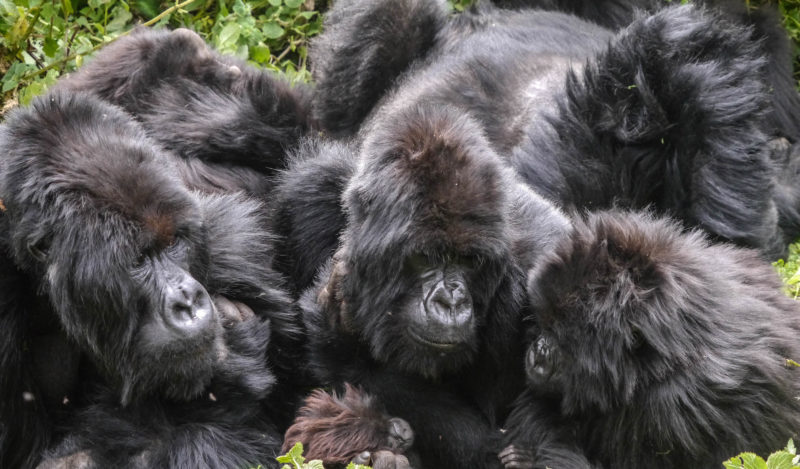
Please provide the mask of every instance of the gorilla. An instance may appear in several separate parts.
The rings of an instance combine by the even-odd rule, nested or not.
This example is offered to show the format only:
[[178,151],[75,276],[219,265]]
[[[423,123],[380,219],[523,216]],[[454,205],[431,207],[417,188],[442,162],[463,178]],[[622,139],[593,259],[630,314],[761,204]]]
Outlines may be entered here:
[[[693,3],[702,5],[719,10],[726,20],[749,26],[753,29],[754,39],[758,39],[762,53],[768,57],[766,78],[770,100],[768,128],[774,137],[785,138],[792,142],[800,141],[800,95],[797,91],[797,83],[793,75],[793,46],[782,24],[776,5],[763,4],[754,9],[744,0],[693,0]],[[654,11],[669,4],[672,0],[495,0],[498,5],[515,8],[534,8],[567,12],[589,20],[611,29],[620,29],[630,24],[641,11]]]
[[178,159],[159,147],[128,114],[90,94],[55,91],[12,113],[0,130],[0,407],[0,467],[29,468],[37,465],[46,451],[45,467],[204,467],[241,467],[274,461],[293,410],[292,376],[302,344],[302,326],[278,275],[270,269],[272,248],[261,205],[239,194],[210,194],[187,191],[173,162]]
[[[372,461],[375,468],[438,467],[500,467],[493,443],[499,441],[499,429],[515,396],[522,390],[521,327],[526,272],[544,252],[552,249],[570,226],[565,216],[527,188],[494,152],[474,119],[451,107],[414,105],[405,110],[402,119],[377,121],[364,142],[309,141],[299,147],[275,190],[276,209],[271,220],[280,234],[278,252],[308,251],[304,257],[287,256],[279,265],[295,275],[294,285],[307,329],[310,371],[320,386],[340,389],[348,382],[371,395],[392,415],[406,420],[415,433],[414,444],[405,453]],[[324,445],[329,440],[324,434],[312,434],[308,446]],[[348,431],[363,431],[358,424]]]
[[519,398],[507,423],[506,449],[499,454],[507,469],[558,467],[581,468],[712,468],[743,450],[766,454],[780,447],[800,429],[800,369],[788,366],[787,360],[800,358],[800,304],[784,295],[775,271],[754,252],[723,244],[713,245],[698,231],[682,233],[679,224],[647,214],[611,211],[591,214],[575,222],[572,234],[531,272],[527,290],[536,314],[529,319],[525,365],[529,389]]
[[[652,209],[677,217],[688,226],[699,226],[717,238],[761,250],[767,258],[782,255],[788,240],[798,237],[794,191],[781,189],[780,166],[768,147],[773,134],[768,118],[769,98],[767,90],[768,60],[749,29],[726,20],[719,14],[689,5],[674,5],[635,19],[619,33],[562,12],[500,9],[484,2],[464,14],[448,17],[442,2],[372,0],[358,2],[345,0],[336,3],[309,55],[317,87],[312,110],[321,127],[341,137],[368,138],[372,122],[403,119],[402,112],[413,104],[450,106],[476,120],[492,147],[533,189],[568,212],[615,207]],[[353,75],[382,78],[353,86]],[[400,31],[395,30],[393,18],[410,18]]]
[[[304,405],[297,413],[296,419],[286,432],[281,452],[286,453],[298,442],[304,443],[304,455],[307,460],[322,460],[327,469],[344,467],[351,462],[366,465],[373,461],[375,466],[383,467],[397,460],[400,464],[407,464],[407,459],[395,457],[394,453],[402,453],[413,444],[414,434],[408,423],[402,419],[386,415],[381,406],[374,397],[346,383],[343,395],[329,394],[319,388],[306,398]],[[383,462],[383,458],[390,458],[390,462]]]
[[182,28],[171,31],[140,28],[100,50],[92,61],[55,85],[57,89],[89,92],[121,107],[140,121],[149,136],[164,148],[182,157],[176,162],[188,188],[214,192],[243,191],[262,196],[272,188],[267,177],[285,166],[286,151],[311,129],[309,93],[305,85],[291,85],[275,74],[251,66],[235,58],[216,53],[194,32]]

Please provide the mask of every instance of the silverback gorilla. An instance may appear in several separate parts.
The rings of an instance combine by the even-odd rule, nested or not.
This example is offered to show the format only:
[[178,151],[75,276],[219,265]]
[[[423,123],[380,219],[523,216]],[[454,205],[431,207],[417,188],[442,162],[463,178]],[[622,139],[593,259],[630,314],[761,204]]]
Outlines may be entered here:
[[292,417],[290,392],[274,384],[288,375],[293,350],[299,350],[301,329],[279,277],[269,269],[272,249],[260,206],[239,195],[194,193],[185,189],[171,156],[159,148],[128,115],[88,94],[55,92],[36,99],[30,107],[17,109],[0,129],[0,332],[0,467],[33,468],[49,447],[47,467],[130,467],[238,467],[273,462],[282,441],[278,424]]
[[800,304],[783,294],[776,272],[753,252],[726,245],[713,245],[699,232],[683,233],[676,223],[648,215],[615,211],[593,214],[575,222],[573,234],[530,274],[528,290],[535,315],[530,320],[526,369],[530,390],[521,397],[507,424],[506,440],[511,446],[500,453],[507,469],[558,468],[713,468],[744,449],[766,455],[783,445],[800,427],[800,368],[788,366],[787,360],[800,358]]
[[[778,167],[769,150],[769,100],[766,85],[769,61],[748,29],[692,5],[667,7],[650,16],[639,18],[617,33],[569,14],[537,10],[502,10],[485,2],[469,12],[448,19],[440,2],[370,0],[337,2],[311,52],[318,91],[314,98],[314,113],[321,126],[340,136],[368,132],[371,121],[391,120],[415,104],[452,106],[476,119],[491,144],[537,192],[568,210],[612,207],[653,208],[681,219],[687,225],[701,227],[717,238],[760,249],[769,258],[784,252],[787,238],[798,236],[796,214],[797,199],[778,196]],[[396,18],[405,19],[404,28],[394,28]],[[361,76],[380,78],[359,82]]]

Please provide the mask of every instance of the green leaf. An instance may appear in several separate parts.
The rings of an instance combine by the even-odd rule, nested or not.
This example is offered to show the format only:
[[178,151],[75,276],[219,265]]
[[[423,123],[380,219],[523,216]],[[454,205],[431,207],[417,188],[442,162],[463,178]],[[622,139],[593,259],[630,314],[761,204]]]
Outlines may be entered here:
[[59,45],[56,39],[50,37],[46,37],[44,41],[43,47],[43,51],[47,57],[53,58],[59,49]]
[[231,48],[235,45],[239,38],[241,30],[240,25],[236,23],[228,23],[219,33],[218,41],[217,41],[220,48]]
[[250,57],[255,61],[261,63],[265,63],[269,61],[270,57],[270,50],[268,46],[262,42],[259,42],[257,45],[250,48]]
[[793,469],[793,465],[792,461],[793,455],[786,451],[777,451],[779,452],[772,453],[766,461],[766,465],[768,469]]
[[112,20],[108,23],[106,30],[110,32],[118,32],[126,28],[126,27],[133,17],[131,13],[121,5],[116,5],[112,10]]
[[792,439],[789,439],[788,444],[787,442],[786,450],[793,455],[797,455],[796,450],[794,443]]
[[282,5],[282,0],[268,0],[270,5],[275,6],[273,7],[278,7]]
[[265,36],[270,39],[276,39],[281,37],[284,35],[285,31],[281,26],[274,22],[272,23],[267,23],[263,26],[262,31]]
[[303,469],[325,469],[321,460],[312,460],[310,461],[304,465]]
[[295,469],[301,469],[305,459],[302,455],[303,451],[303,446],[301,442],[297,442],[289,451],[286,455],[280,456],[276,458],[279,463],[289,463],[293,465]]
[[297,9],[303,4],[304,0],[285,0],[285,5],[290,8],[293,9]]

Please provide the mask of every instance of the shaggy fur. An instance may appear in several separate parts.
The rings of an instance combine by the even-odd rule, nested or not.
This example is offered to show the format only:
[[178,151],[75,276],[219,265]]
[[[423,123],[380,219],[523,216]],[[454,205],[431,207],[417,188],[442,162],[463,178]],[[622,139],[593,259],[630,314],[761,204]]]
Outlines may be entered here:
[[528,336],[530,346],[526,363],[530,388],[520,399],[507,423],[507,441],[515,447],[502,453],[508,468],[711,468],[743,450],[766,454],[781,446],[800,429],[800,369],[788,366],[786,360],[800,357],[800,305],[782,293],[780,281],[771,267],[753,252],[726,245],[713,245],[699,232],[683,233],[676,223],[644,214],[603,211],[576,222],[572,236],[530,274],[528,289],[534,311]]
[[[792,59],[793,55],[791,42],[781,22],[776,5],[762,4],[755,9],[751,9],[744,0],[695,0],[694,3],[719,10],[726,19],[752,28],[763,53],[767,56],[769,61],[765,78],[768,85],[771,104],[768,115],[771,124],[768,128],[775,136],[788,138],[796,142],[800,136],[800,95],[797,91],[793,72]],[[567,12],[612,29],[620,29],[629,25],[641,11],[655,11],[670,3],[670,0],[495,0],[495,4],[517,8],[534,8]]]
[[[173,164],[174,158],[156,146],[128,115],[88,94],[52,93],[37,99],[30,107],[16,110],[0,130],[0,266],[0,320],[3,324],[0,362],[0,467],[34,467],[44,451],[70,433],[53,457],[87,450],[100,467],[226,467],[270,461],[280,446],[280,434],[269,420],[282,421],[291,410],[290,385],[275,387],[275,377],[266,362],[283,382],[290,383],[302,331],[278,276],[267,267],[271,261],[271,244],[258,205],[238,195],[203,195],[186,191]],[[179,302],[172,306],[173,291],[193,292],[195,305],[209,304],[209,319],[194,329],[168,315],[183,313]]]
[[[423,58],[434,44],[436,33],[446,21],[447,6],[444,0],[412,0],[401,2],[394,0],[341,0],[325,15],[324,34],[315,38],[312,44],[312,73],[317,85],[313,107],[315,115],[321,126],[334,135],[351,135],[355,133],[366,115],[383,94],[392,86],[394,81],[410,64]],[[342,56],[352,60],[342,60]]]
[[[702,228],[718,238],[757,248],[772,258],[784,252],[787,237],[778,226],[778,213],[792,213],[775,202],[797,206],[797,201],[775,198],[777,167],[768,150],[768,94],[763,82],[768,61],[750,30],[724,20],[719,15],[688,5],[665,8],[652,16],[639,18],[618,34],[572,15],[538,10],[501,10],[484,3],[471,11],[451,18],[438,30],[434,44],[426,52],[427,59],[413,61],[374,107],[357,93],[339,94],[339,108],[357,109],[367,102],[370,106],[359,138],[369,138],[373,122],[404,119],[403,113],[414,104],[448,106],[475,119],[494,150],[508,157],[510,163],[536,191],[567,209],[622,207],[641,208],[650,206]],[[339,63],[342,70],[353,62],[370,69],[382,69],[381,56],[357,56],[361,39],[355,32],[337,39],[340,49],[316,51],[331,55],[310,58],[327,63]],[[326,81],[342,82],[345,73],[320,76],[319,89],[325,89]],[[415,1],[393,2],[394,9],[413,9]],[[782,221],[782,226],[793,226],[794,221]]]
[[[403,119],[376,122],[368,139],[360,144],[308,144],[301,148],[322,155],[319,159],[298,154],[276,190],[277,200],[320,202],[279,212],[283,234],[295,238],[283,241],[290,246],[310,246],[317,253],[296,261],[320,262],[316,265],[293,265],[288,269],[306,279],[317,270],[317,280],[299,299],[308,329],[311,371],[323,386],[351,383],[374,395],[390,414],[407,420],[417,435],[409,459],[419,456],[426,467],[490,467],[497,464],[490,443],[520,382],[515,361],[522,294],[525,272],[540,254],[551,248],[569,225],[565,218],[552,206],[528,190],[492,151],[475,121],[448,107],[414,106],[407,109]],[[444,351],[420,341],[410,332],[426,321],[417,304],[426,299],[424,281],[415,275],[414,259],[420,257],[464,273],[465,289],[471,300],[471,318],[460,346]],[[321,233],[301,228],[340,222]],[[333,157],[348,151],[356,153],[346,158]],[[446,337],[451,331],[444,327],[439,333]]]
[[318,459],[323,461],[326,467],[343,467],[359,457],[366,451],[370,454],[385,450],[401,454],[413,444],[413,432],[404,420],[387,416],[373,397],[346,383],[344,394],[340,396],[317,389],[306,399],[304,405],[298,412],[295,421],[285,434],[282,452],[288,452],[295,443],[300,442],[304,444],[304,456],[308,459]]
[[264,176],[284,167],[286,151],[310,128],[310,95],[303,85],[292,86],[277,75],[251,66],[234,58],[216,53],[195,33],[185,29],[171,31],[142,28],[102,49],[93,60],[55,86],[61,89],[91,92],[112,103],[120,106],[140,121],[150,137],[162,146],[184,158],[176,162],[188,187],[209,191],[228,191],[242,189],[254,194],[264,194],[271,187]]

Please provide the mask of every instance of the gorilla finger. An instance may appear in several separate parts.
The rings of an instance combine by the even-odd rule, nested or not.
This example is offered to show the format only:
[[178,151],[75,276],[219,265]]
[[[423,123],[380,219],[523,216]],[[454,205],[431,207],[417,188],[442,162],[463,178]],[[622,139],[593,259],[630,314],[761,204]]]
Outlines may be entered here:
[[359,465],[368,465],[370,461],[371,457],[371,452],[369,451],[364,451],[355,457],[352,461],[352,463]]

